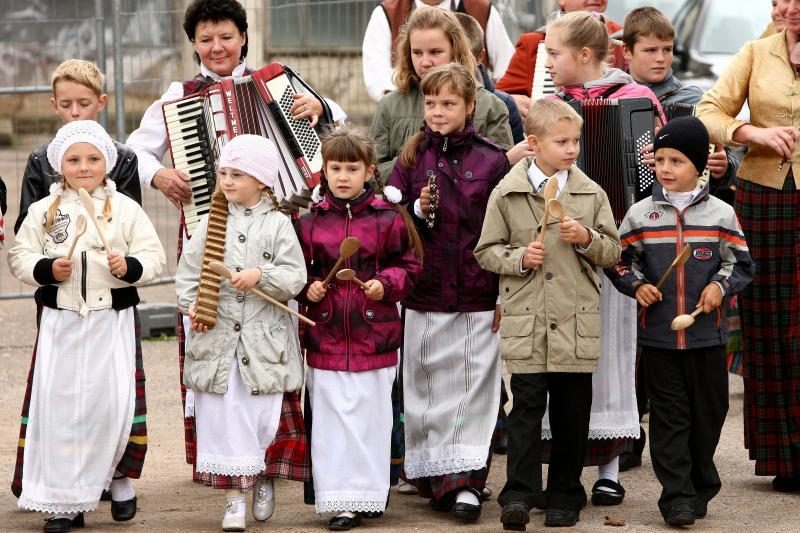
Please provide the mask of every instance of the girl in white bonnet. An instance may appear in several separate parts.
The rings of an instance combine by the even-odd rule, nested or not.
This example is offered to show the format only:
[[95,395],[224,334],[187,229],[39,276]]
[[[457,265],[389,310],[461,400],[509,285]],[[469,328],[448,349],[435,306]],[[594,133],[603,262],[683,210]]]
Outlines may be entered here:
[[226,144],[220,154],[217,184],[228,202],[224,262],[234,274],[230,280],[223,279],[220,286],[215,327],[209,330],[197,321],[194,311],[208,228],[208,216],[203,219],[183,251],[176,275],[176,290],[180,310],[191,318],[191,328],[187,342],[183,382],[195,394],[192,407],[187,399],[187,409],[193,407],[197,432],[197,455],[195,466],[201,483],[227,491],[222,526],[224,531],[244,531],[246,524],[245,493],[254,488],[252,513],[255,520],[265,520],[271,513],[264,502],[272,501],[271,485],[261,474],[265,467],[265,452],[277,433],[284,391],[300,390],[304,378],[298,339],[288,313],[247,290],[258,287],[280,301],[287,301],[299,293],[306,283],[305,261],[290,219],[280,211],[272,188],[278,176],[279,155],[274,144],[265,138],[251,135],[239,135]]
[[[127,446],[134,415],[135,399],[135,343],[134,308],[139,301],[136,285],[155,279],[165,265],[164,251],[152,224],[138,203],[116,192],[114,182],[107,179],[107,172],[114,167],[118,153],[109,135],[94,121],[74,121],[61,128],[47,150],[48,162],[62,178],[51,186],[50,195],[32,205],[9,253],[10,270],[19,280],[37,287],[36,298],[43,308],[40,320],[27,429],[20,507],[55,515],[44,525],[45,532],[63,532],[84,525],[84,512],[95,510],[103,490],[112,486],[115,468]],[[87,212],[80,201],[78,191],[82,187],[92,196],[93,212]],[[80,237],[75,230],[79,215],[86,217],[86,232]],[[125,478],[121,487],[128,495],[134,495],[130,479]],[[112,250],[107,253],[94,222],[94,218]],[[127,500],[135,506],[135,496]]]

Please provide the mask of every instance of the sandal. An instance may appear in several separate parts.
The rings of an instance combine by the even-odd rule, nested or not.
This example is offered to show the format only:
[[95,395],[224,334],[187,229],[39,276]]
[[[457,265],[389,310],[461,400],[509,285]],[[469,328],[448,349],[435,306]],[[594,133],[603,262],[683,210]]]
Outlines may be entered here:
[[[617,482],[607,479],[599,479],[592,488],[592,494],[591,501],[594,506],[613,506],[621,504],[625,495],[625,489]],[[603,487],[612,490],[606,490],[600,487]]]

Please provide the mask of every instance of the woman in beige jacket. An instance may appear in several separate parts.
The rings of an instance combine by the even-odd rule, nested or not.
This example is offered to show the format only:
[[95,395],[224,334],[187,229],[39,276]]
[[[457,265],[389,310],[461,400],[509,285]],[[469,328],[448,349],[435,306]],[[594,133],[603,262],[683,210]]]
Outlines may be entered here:
[[[775,476],[772,485],[777,491],[800,491],[800,447],[795,429],[800,425],[800,415],[795,406],[800,389],[800,258],[798,252],[800,229],[800,155],[796,152],[800,121],[800,66],[790,59],[800,40],[800,2],[779,0],[777,8],[787,27],[778,34],[746,44],[710,91],[706,93],[697,108],[697,115],[706,125],[712,142],[735,146],[748,145],[748,151],[739,168],[735,208],[757,267],[753,282],[742,292],[740,301],[743,338],[745,444],[756,463],[755,475]],[[750,109],[750,123],[736,118],[746,101]]]

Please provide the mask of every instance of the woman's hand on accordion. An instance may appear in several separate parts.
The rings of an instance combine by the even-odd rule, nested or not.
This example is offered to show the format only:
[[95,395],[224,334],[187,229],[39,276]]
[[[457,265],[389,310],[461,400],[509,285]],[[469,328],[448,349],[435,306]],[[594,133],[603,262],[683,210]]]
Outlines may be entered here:
[[640,153],[642,154],[642,158],[641,162],[646,165],[653,169],[655,168],[655,157],[653,149],[654,145],[651,143],[641,148]]
[[151,185],[160,191],[176,208],[181,209],[181,204],[189,202],[192,197],[189,185],[190,177],[178,170],[169,168],[162,168],[152,178]]
[[230,279],[230,283],[239,291],[246,291],[250,289],[262,280],[262,272],[260,268],[255,267],[253,268],[245,269],[239,272],[234,273]]
[[190,329],[199,333],[208,333],[208,327],[195,321],[196,315],[195,311],[195,307],[193,304],[189,309],[188,313],[190,320]]
[[323,112],[322,104],[314,97],[309,94],[299,93],[294,94],[295,101],[290,109],[293,120],[300,120],[307,117],[310,121],[310,126],[314,127],[318,124],[319,118]]

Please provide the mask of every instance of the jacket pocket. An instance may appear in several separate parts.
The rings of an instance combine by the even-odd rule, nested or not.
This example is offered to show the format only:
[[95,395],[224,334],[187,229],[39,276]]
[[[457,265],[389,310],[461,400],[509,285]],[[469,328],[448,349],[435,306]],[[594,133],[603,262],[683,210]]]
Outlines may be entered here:
[[499,291],[503,302],[507,302],[530,282],[534,278],[535,272],[530,272],[522,276],[502,276],[501,278]]
[[601,319],[599,313],[581,313],[576,316],[576,356],[580,359],[598,359],[600,355]]
[[362,306],[361,317],[367,329],[362,337],[354,328],[352,335],[370,339],[373,344],[371,348],[374,354],[383,354],[395,351],[400,348],[402,327],[396,304],[380,301],[374,301],[366,299]]
[[320,302],[309,304],[306,316],[318,324],[325,324],[331,321],[332,315],[332,305],[331,301],[334,295],[329,292]]
[[242,339],[246,354],[252,359],[257,358],[271,364],[282,364],[286,361],[287,333],[286,320],[282,317],[270,322],[260,320],[246,326],[242,330]]
[[522,360],[531,358],[533,350],[533,340],[534,318],[531,314],[521,316],[503,316],[500,321],[499,333],[500,335],[500,345],[502,358],[508,360]]

